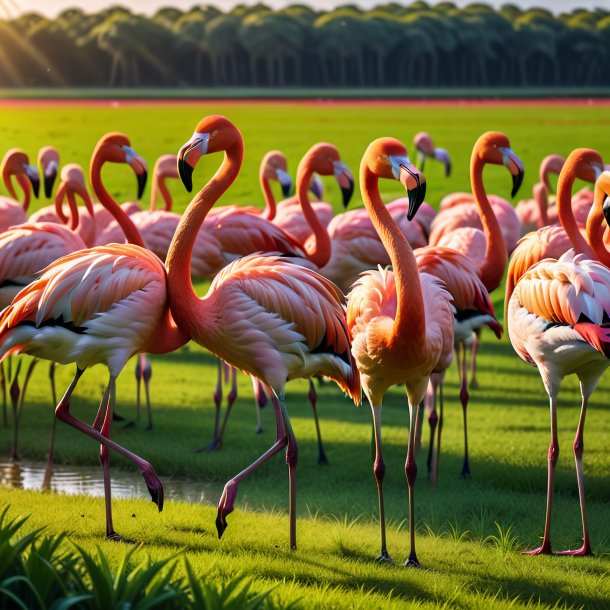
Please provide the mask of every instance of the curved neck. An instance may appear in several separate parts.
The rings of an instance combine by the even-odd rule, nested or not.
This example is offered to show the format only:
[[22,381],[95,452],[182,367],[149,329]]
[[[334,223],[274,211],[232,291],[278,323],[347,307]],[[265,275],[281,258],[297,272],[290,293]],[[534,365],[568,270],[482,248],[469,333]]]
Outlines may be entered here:
[[[29,181],[25,175],[16,175],[16,179],[23,193],[23,199],[21,202],[25,212],[28,209],[31,196],[31,190]],[[19,201],[17,193],[11,180],[11,176],[15,175],[5,166],[3,170],[3,180],[6,188],[11,197],[17,201]]]
[[610,268],[610,253],[605,246],[603,238],[606,224],[603,212],[603,204],[606,197],[606,194],[599,184],[595,185],[594,202],[587,219],[586,229],[587,239],[594,253],[600,262]]
[[116,219],[124,233],[129,243],[143,247],[145,247],[144,242],[138,230],[128,216],[108,192],[104,186],[101,177],[101,169],[104,163],[98,151],[92,158],[90,168],[90,180],[94,191],[100,202],[112,215]]
[[67,192],[67,199],[68,199],[71,216],[70,221],[70,229],[74,231],[78,228],[80,219],[79,214],[78,208],[76,200],[74,193],[70,189]]
[[557,209],[560,223],[566,232],[576,252],[591,257],[595,256],[581,233],[574,216],[572,208],[572,193],[573,187],[576,177],[577,162],[573,159],[568,159],[564,165],[559,176],[557,191]]
[[172,208],[172,197],[166,184],[164,176],[155,176],[152,187],[150,202],[150,209],[151,211],[156,209],[156,204],[159,192],[161,193],[165,206],[165,211],[171,212]]
[[226,152],[225,157],[218,171],[193,199],[184,213],[172,239],[166,259],[166,265],[168,276],[168,291],[172,314],[180,326],[192,337],[195,333],[199,336],[204,335],[211,326],[204,312],[201,311],[203,302],[194,291],[191,281],[191,261],[192,251],[200,228],[208,212],[235,180],[240,170],[243,158],[243,142],[240,137]]
[[392,265],[395,281],[397,305],[391,338],[387,338],[387,348],[403,351],[408,344],[410,350],[425,346],[426,332],[426,320],[419,273],[416,260],[409,244],[383,203],[379,192],[378,177],[371,172],[364,158],[360,170],[363,201],[378,235],[389,255]]
[[501,283],[508,257],[505,242],[496,217],[487,197],[483,183],[482,174],[485,163],[478,155],[475,148],[471,158],[471,184],[486,240],[485,256],[479,267],[479,275],[485,286],[489,292],[497,288]]
[[265,207],[261,215],[268,220],[273,220],[276,215],[276,203],[268,178],[265,177],[264,167],[261,166],[259,173],[259,181],[263,195]]
[[327,228],[320,221],[317,215],[313,209],[309,197],[309,186],[313,175],[313,171],[311,163],[311,157],[307,156],[299,163],[297,171],[296,181],[297,185],[297,197],[306,221],[313,232],[314,238],[313,242],[308,240],[307,246],[307,258],[319,268],[325,266],[329,261],[331,254],[331,242]]
[[534,185],[533,190],[534,199],[538,207],[539,214],[538,217],[538,227],[541,228],[548,224],[548,197],[546,188],[543,183],[540,182]]

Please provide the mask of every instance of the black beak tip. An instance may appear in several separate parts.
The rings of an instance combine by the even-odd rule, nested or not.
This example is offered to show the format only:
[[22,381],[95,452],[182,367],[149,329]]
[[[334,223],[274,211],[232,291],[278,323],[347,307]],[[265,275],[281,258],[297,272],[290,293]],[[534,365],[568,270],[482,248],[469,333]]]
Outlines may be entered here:
[[226,529],[227,525],[226,519],[222,516],[219,514],[218,516],[217,514],[216,522],[215,522],[218,535],[218,539],[221,539],[223,534]]
[[452,166],[450,161],[447,161],[445,164],[445,176],[446,178],[450,177],[451,173]]
[[192,184],[192,176],[193,170],[191,166],[182,159],[178,159],[178,172],[182,182],[188,193],[192,192],[193,185]]
[[519,172],[518,174],[513,176],[513,185],[511,193],[511,197],[515,197],[521,186],[524,178],[524,172]]
[[142,173],[137,175],[138,190],[137,193],[137,199],[141,199],[142,196],[144,192],[147,180],[147,172],[145,171]]
[[49,176],[45,175],[44,180],[44,192],[47,199],[51,198],[52,194],[53,187],[57,176],[57,172],[52,172]]
[[282,193],[285,198],[289,197],[292,189],[292,187],[291,183],[283,183],[281,186]]
[[425,198],[426,190],[426,182],[422,182],[419,186],[413,189],[409,189],[408,192],[409,206],[407,214],[407,220],[412,221]]
[[353,180],[349,180],[349,186],[341,189],[343,198],[342,201],[344,208],[347,208],[348,206],[354,191],[354,184]]
[[31,182],[33,190],[33,192],[36,198],[40,197],[39,196],[40,188],[40,180],[38,179],[32,179]]

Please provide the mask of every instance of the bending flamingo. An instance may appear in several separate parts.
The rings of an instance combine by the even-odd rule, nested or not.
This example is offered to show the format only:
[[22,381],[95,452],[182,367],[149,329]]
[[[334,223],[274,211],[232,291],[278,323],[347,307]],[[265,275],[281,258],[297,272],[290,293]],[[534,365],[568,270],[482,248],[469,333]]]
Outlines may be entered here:
[[[508,325],[511,342],[516,352],[525,362],[538,368],[546,391],[550,399],[551,439],[548,455],[548,477],[545,525],[542,543],[538,548],[525,552],[529,554],[551,554],[551,519],[554,473],[559,453],[557,430],[557,398],[562,380],[566,375],[575,374],[579,377],[582,400],[581,412],[573,447],[576,467],[583,533],[583,540],[580,548],[559,553],[573,555],[592,555],[585,502],[583,467],[584,433],[585,418],[589,399],[610,362],[610,330],[608,324],[610,305],[610,255],[601,241],[595,243],[596,251],[603,263],[586,259],[583,255],[570,250],[557,260],[546,259],[529,269],[518,282],[508,304]],[[594,205],[598,214],[610,189],[610,173],[603,173],[596,183]]]
[[56,179],[59,173],[59,166],[60,158],[59,151],[54,146],[45,146],[39,150],[38,157],[38,164],[40,167],[43,178],[44,192],[46,198],[51,200],[53,187]]
[[[325,375],[336,381],[355,401],[359,401],[360,387],[358,372],[351,356],[342,295],[333,284],[315,272],[276,256],[249,255],[235,261],[216,276],[205,298],[200,299],[193,289],[189,272],[191,253],[200,227],[209,211],[238,175],[243,160],[243,141],[239,130],[224,117],[211,116],[200,120],[194,134],[179,151],[179,172],[188,191],[192,188],[192,172],[202,155],[225,151],[225,157],[219,170],[192,200],[182,218],[167,256],[168,282],[171,310],[179,325],[196,341],[226,362],[261,380],[268,388],[272,398],[277,424],[276,440],[272,447],[227,483],[219,503],[216,524],[220,537],[227,527],[226,517],[233,509],[239,483],[250,473],[285,446],[290,482],[290,547],[296,549],[296,473],[298,450],[285,403],[285,385],[289,379]],[[333,162],[328,161],[330,173]]]
[[449,177],[451,173],[451,160],[447,151],[441,148],[435,147],[432,137],[426,132],[418,132],[414,138],[414,145],[418,153],[418,163],[422,170],[423,170],[426,158],[431,158],[443,163],[445,170],[445,177]]
[[392,385],[405,383],[410,415],[408,450],[405,468],[409,490],[409,516],[410,550],[405,566],[419,566],[415,548],[414,487],[417,470],[415,460],[415,429],[420,407],[431,373],[445,371],[451,362],[453,342],[453,316],[450,296],[433,276],[419,273],[411,247],[383,204],[379,193],[378,178],[398,179],[406,188],[411,201],[409,220],[414,216],[425,195],[425,178],[409,160],[405,146],[393,138],[381,138],[369,145],[360,165],[361,191],[366,208],[377,231],[391,258],[393,271],[381,270],[364,272],[348,296],[348,327],[353,341],[352,352],[360,372],[364,392],[368,399],[373,413],[376,453],[374,471],[378,489],[381,529],[381,561],[391,561],[386,547],[384,506],[382,486],[385,468],[381,442],[381,412],[383,396]]
[[[0,169],[5,186],[11,197],[0,196],[0,232],[12,226],[25,223],[27,219],[27,211],[30,201],[32,188],[36,197],[38,197],[40,182],[38,169],[29,163],[28,155],[20,149],[10,149],[4,156],[0,165]],[[11,179],[13,175],[23,192],[23,200],[19,202],[15,188]]]
[[[144,248],[136,229],[109,195],[101,182],[101,168],[105,162],[128,163],[139,177],[145,175],[145,163],[131,147],[128,139],[120,134],[111,133],[101,138],[92,156],[90,176],[96,193],[111,212],[122,220],[124,230],[132,241],[139,244],[112,245],[83,250],[61,258],[47,267],[39,278],[20,292],[0,316],[0,357],[4,358],[11,353],[26,353],[63,364],[76,363],[76,375],[55,410],[59,419],[101,443],[100,457],[103,469],[106,506],[106,537],[113,540],[122,540],[113,528],[109,464],[109,449],[113,449],[137,465],[141,470],[153,500],[161,511],[163,504],[163,486],[149,463],[109,439],[116,396],[116,378],[130,357],[139,352],[166,353],[183,345],[188,338],[174,325],[169,312],[167,298],[167,280],[164,267],[157,257]],[[85,369],[97,363],[106,365],[109,371],[109,381],[93,425],[88,425],[75,417],[70,410],[70,398]]]

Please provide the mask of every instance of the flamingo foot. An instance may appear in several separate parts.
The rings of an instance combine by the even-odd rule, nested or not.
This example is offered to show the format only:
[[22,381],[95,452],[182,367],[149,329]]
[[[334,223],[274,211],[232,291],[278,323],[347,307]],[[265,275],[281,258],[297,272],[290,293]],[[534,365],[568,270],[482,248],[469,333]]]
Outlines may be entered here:
[[113,531],[106,535],[106,540],[113,542],[128,544],[135,544],[135,542],[131,540],[124,538],[117,533]]
[[322,447],[319,450],[318,460],[318,464],[321,465],[328,465],[329,463],[326,455]]
[[262,426],[258,426],[256,429],[256,434],[258,435],[262,434],[263,430]]
[[551,555],[553,554],[550,543],[545,541],[541,546],[535,549],[527,550],[522,551],[522,554],[529,555]]
[[195,449],[192,451],[197,452],[202,452],[213,451],[218,450],[222,448],[222,442],[219,438],[214,438],[209,444]]
[[150,465],[142,468],[142,474],[146,484],[152,500],[158,507],[159,512],[163,511],[164,497],[164,491],[162,483]]
[[376,558],[376,562],[383,564],[389,564],[393,563],[393,561],[386,549],[382,550],[380,555]]
[[113,412],[112,417],[113,422],[116,421],[125,421],[126,418],[120,415],[115,412]]
[[407,559],[404,564],[404,567],[415,568],[420,568],[421,566],[417,557],[414,551],[412,551]]
[[594,555],[592,551],[591,546],[586,542],[583,546],[578,549],[562,551],[553,553],[557,555],[580,556],[592,556]]
[[217,511],[216,526],[219,540],[221,538],[228,525],[226,518],[233,510],[237,491],[238,483],[234,480],[230,480],[226,484],[219,502]]
[[463,464],[461,471],[461,477],[465,478],[469,478],[472,476],[471,475],[468,458],[465,458]]

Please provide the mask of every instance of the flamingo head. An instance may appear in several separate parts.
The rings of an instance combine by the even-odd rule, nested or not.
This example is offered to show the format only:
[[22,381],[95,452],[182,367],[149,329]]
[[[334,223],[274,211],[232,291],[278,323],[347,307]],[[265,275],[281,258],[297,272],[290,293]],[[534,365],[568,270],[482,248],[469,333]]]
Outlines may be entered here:
[[130,140],[126,135],[115,132],[110,132],[103,136],[98,142],[93,154],[93,158],[101,158],[103,162],[122,163],[128,164],[133,170],[137,177],[138,191],[138,200],[142,197],[146,183],[147,177],[147,166],[146,162],[131,146]]
[[549,178],[549,175],[553,173],[558,175],[560,173],[565,161],[564,156],[553,154],[545,157],[542,161],[539,170],[539,180],[544,185],[548,192],[551,192],[551,186]]
[[192,174],[200,158],[206,154],[228,150],[235,144],[242,141],[241,133],[231,121],[221,115],[211,115],[202,119],[198,124],[193,135],[179,150],[177,161],[178,173],[188,193],[192,191]]
[[393,179],[397,180],[406,188],[409,202],[407,217],[410,222],[424,200],[426,191],[426,180],[424,174],[410,161],[406,147],[398,139],[385,137],[375,140],[369,146],[362,160],[361,174],[364,166],[374,175],[380,178]]
[[445,170],[445,177],[449,177],[451,173],[451,160],[448,151],[442,148],[435,148],[433,156],[439,162],[443,163]]
[[44,191],[46,197],[51,198],[53,187],[59,171],[59,166],[60,158],[59,151],[54,146],[45,146],[39,150],[38,157],[38,163],[43,177]]
[[[354,181],[352,173],[346,164],[341,161],[339,153],[337,149],[333,144],[325,143],[318,143],[311,148],[300,163],[298,173],[302,173],[307,165],[311,171],[321,176],[328,176],[333,175],[337,181],[342,193],[342,202],[344,207],[347,207],[354,191]],[[312,189],[311,181],[308,188]]]
[[40,177],[37,167],[30,164],[28,156],[23,150],[14,148],[7,151],[0,166],[4,177],[7,183],[7,187],[12,197],[17,198],[14,188],[9,178],[12,175],[16,176],[22,185],[21,180],[29,180],[35,196],[39,197]]
[[513,183],[511,198],[516,195],[523,181],[524,175],[524,167],[522,162],[510,147],[510,142],[507,136],[500,132],[486,132],[476,142],[473,152],[473,157],[477,156],[484,163],[490,163],[505,166],[511,174]]
[[588,182],[593,183],[599,178],[604,170],[603,160],[599,152],[592,149],[582,148],[573,150],[568,157],[564,167],[569,169],[571,167],[575,168],[575,177]]
[[[64,166],[61,171],[60,182],[56,195],[55,202],[56,212],[63,222],[67,224],[67,218],[63,212],[62,204],[65,197],[68,193],[79,195],[84,202],[89,215],[93,218],[94,214],[92,199],[87,190],[84,173],[80,165],[71,163]],[[74,218],[73,228],[76,226],[78,219],[77,213]]]
[[287,171],[287,161],[285,155],[280,151],[273,150],[267,153],[263,158],[261,165],[261,172],[264,178],[268,180],[276,180],[280,183],[283,196],[288,198],[292,189],[292,180]]

